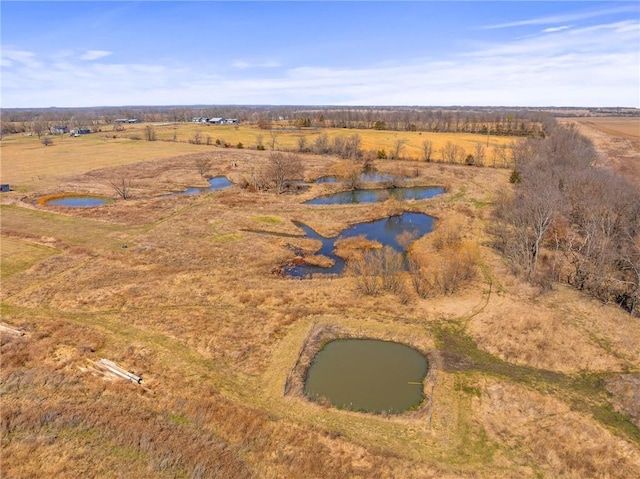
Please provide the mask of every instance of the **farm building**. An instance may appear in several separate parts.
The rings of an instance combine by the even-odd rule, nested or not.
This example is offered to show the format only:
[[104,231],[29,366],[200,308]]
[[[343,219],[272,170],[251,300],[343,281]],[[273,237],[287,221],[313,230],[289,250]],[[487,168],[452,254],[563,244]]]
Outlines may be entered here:
[[73,136],[78,136],[88,134],[92,133],[91,132],[91,130],[86,128],[76,128],[78,129],[73,129],[70,131],[70,135]]
[[57,125],[50,128],[50,132],[55,135],[64,134],[68,133],[69,131],[68,127],[64,125]]

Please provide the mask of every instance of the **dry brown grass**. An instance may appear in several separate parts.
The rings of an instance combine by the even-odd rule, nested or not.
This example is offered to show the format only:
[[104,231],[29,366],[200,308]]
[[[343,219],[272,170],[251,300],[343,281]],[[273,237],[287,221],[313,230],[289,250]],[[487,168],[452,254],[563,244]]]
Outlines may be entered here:
[[561,124],[573,123],[577,125],[580,132],[592,140],[596,148],[602,156],[603,165],[621,173],[640,188],[640,117],[619,118],[613,117],[594,117],[581,119],[560,119]]
[[[549,399],[507,376],[497,382],[490,371],[459,372],[434,360],[429,420],[413,412],[390,417],[335,410],[284,393],[285,383],[313,321],[352,336],[396,340],[426,351],[437,351],[439,327],[466,327],[481,351],[506,364],[614,377],[613,373],[640,370],[638,326],[616,308],[597,304],[563,288],[543,295],[514,279],[491,250],[482,229],[496,192],[507,183],[508,171],[410,162],[376,162],[382,172],[397,167],[420,168],[415,183],[449,185],[446,196],[404,204],[309,207],[300,203],[340,186],[318,184],[299,194],[253,193],[238,187],[196,196],[163,198],[159,194],[203,184],[194,161],[205,154],[212,162],[211,175],[223,174],[236,182],[268,160],[268,152],[222,149],[207,151],[197,153],[120,165],[102,164],[85,173],[75,169],[53,184],[3,197],[0,219],[2,228],[2,322],[28,332],[24,337],[0,336],[2,360],[2,473],[8,477],[299,477],[534,478],[539,471],[551,477],[620,477],[620,465],[637,472],[638,445],[626,430],[595,422],[588,411],[570,410],[574,400],[586,398],[540,380],[551,391]],[[394,293],[362,298],[349,276],[300,281],[273,277],[271,269],[295,258],[295,246],[311,254],[318,243],[303,237],[293,221],[301,221],[328,237],[353,223],[383,218],[390,208],[428,213],[464,232],[461,237],[477,241],[483,274],[454,296],[404,302]],[[135,179],[133,199],[96,208],[73,210],[37,205],[32,199],[65,191],[110,195],[107,179],[124,173]],[[90,364],[104,356],[143,377],[142,386],[107,380],[91,373]],[[331,172],[338,159],[305,155],[306,178],[315,178]],[[531,418],[543,420],[556,411],[562,420],[556,425],[518,428],[531,409]],[[544,449],[553,440],[563,441],[562,449],[550,455]],[[428,238],[417,240],[412,250],[428,252]]]
[[535,468],[546,476],[557,478],[607,477],[624,479],[640,475],[640,450],[616,437],[592,420],[574,411],[566,404],[544,395],[524,388],[489,380],[483,387],[481,399],[474,401],[490,437],[509,447],[515,448],[524,463],[535,464]]
[[[147,124],[127,125],[123,131],[104,131],[78,137],[59,136],[53,137],[53,145],[45,146],[34,136],[18,135],[5,135],[0,142],[0,153],[2,157],[2,181],[13,185],[16,190],[21,192],[53,186],[63,178],[101,168],[135,164],[140,162],[172,158],[178,155],[235,151],[238,143],[243,143],[244,148],[256,149],[256,136],[263,135],[265,145],[271,140],[270,132],[251,125],[205,125],[183,123],[181,124],[153,124],[158,141],[135,140],[131,137],[144,138]],[[493,147],[511,144],[514,139],[506,137],[491,137],[487,146],[487,139],[484,135],[442,133],[398,132],[367,130],[324,129],[320,130],[287,130],[273,130],[277,137],[276,149],[297,151],[299,138],[303,136],[308,139],[307,144],[311,145],[320,134],[326,134],[331,138],[356,134],[361,136],[363,150],[391,149],[400,137],[407,140],[402,157],[409,159],[422,159],[421,145],[424,140],[432,141],[435,160],[440,158],[439,150],[451,141],[472,153],[477,143],[486,145],[489,165]],[[189,143],[195,132],[201,132],[203,144]],[[216,140],[230,144],[229,148],[216,145]],[[211,137],[211,144],[206,144],[206,136]],[[178,141],[172,141],[175,132]]]

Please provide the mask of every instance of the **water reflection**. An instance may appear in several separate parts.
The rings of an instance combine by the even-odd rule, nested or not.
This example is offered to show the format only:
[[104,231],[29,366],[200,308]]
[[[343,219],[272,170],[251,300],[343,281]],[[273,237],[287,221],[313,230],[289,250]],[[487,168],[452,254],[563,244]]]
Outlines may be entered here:
[[340,233],[337,237],[327,238],[320,235],[307,225],[299,222],[293,223],[302,229],[309,238],[318,240],[323,244],[317,254],[326,256],[334,260],[335,264],[328,268],[303,264],[304,265],[289,266],[284,268],[286,274],[293,277],[302,278],[318,273],[325,274],[339,274],[343,272],[345,264],[344,260],[334,254],[335,243],[338,239],[363,236],[372,241],[378,242],[385,246],[389,246],[402,253],[406,252],[406,238],[417,239],[432,231],[434,218],[422,213],[407,212],[400,215],[393,216],[370,222],[360,223],[351,226]]
[[346,191],[328,195],[321,196],[305,202],[304,204],[313,205],[348,204],[371,203],[386,201],[387,199],[392,198],[402,201],[409,200],[420,200],[430,198],[444,193],[444,188],[440,187],[415,186],[413,187],[386,188],[384,189],[367,189]]

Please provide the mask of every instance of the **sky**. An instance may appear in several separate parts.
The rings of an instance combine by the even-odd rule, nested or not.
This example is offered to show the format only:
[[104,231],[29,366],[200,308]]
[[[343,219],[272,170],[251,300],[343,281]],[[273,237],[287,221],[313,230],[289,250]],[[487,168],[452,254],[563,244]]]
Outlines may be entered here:
[[0,7],[0,107],[5,108],[71,107],[146,105],[352,105],[640,107],[640,1],[535,1],[453,1],[261,2],[239,1],[14,1],[2,0]]

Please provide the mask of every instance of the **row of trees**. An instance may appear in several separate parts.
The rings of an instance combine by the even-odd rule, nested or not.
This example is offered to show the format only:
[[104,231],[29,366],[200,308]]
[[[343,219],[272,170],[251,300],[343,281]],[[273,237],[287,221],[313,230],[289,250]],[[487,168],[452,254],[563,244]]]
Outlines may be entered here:
[[543,140],[524,140],[513,149],[515,168],[510,180],[514,183],[514,191],[503,196],[498,203],[494,230],[497,247],[510,259],[515,270],[531,280],[547,286],[552,281],[563,281],[589,293],[605,302],[615,302],[633,314],[638,315],[640,294],[640,193],[625,178],[598,164],[598,154],[590,141],[579,133],[574,126],[564,127],[555,124],[549,126],[547,138]]
[[16,133],[31,132],[37,123],[46,127],[56,124],[64,124],[72,128],[84,128],[97,129],[106,125],[113,125],[118,118],[136,118],[144,122],[189,122],[195,117],[215,117],[238,118],[245,122],[251,122],[266,130],[284,125],[296,128],[324,127],[373,129],[405,131],[464,132],[501,135],[536,136],[542,134],[541,121],[547,115],[543,110],[521,109],[477,108],[383,107],[291,107],[229,106],[192,107],[176,107],[79,108],[23,109],[3,110],[2,133]]

